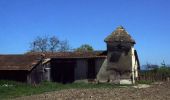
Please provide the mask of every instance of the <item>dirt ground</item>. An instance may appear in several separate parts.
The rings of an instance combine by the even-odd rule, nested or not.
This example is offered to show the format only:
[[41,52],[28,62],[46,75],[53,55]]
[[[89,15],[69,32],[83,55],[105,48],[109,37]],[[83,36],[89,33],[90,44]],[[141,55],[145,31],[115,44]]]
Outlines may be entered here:
[[119,88],[115,88],[109,89],[110,88],[105,88],[99,89],[101,88],[93,89],[74,89],[64,90],[52,92],[45,93],[43,94],[29,96],[23,97],[21,97],[14,100],[170,100],[170,82],[165,82],[167,83],[159,83],[151,85],[149,88],[140,88],[142,89],[130,87]]

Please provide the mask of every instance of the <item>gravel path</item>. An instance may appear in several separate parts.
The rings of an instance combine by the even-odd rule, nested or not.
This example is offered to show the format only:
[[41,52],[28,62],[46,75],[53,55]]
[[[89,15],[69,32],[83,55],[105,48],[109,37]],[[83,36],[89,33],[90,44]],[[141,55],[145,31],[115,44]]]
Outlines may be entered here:
[[64,90],[52,92],[50,92],[42,94],[30,96],[22,97],[15,99],[16,100],[170,100],[170,82],[166,83],[153,85],[152,86],[148,88],[144,88],[142,89],[130,87],[122,88],[115,88],[111,89],[107,88],[97,89],[74,89]]

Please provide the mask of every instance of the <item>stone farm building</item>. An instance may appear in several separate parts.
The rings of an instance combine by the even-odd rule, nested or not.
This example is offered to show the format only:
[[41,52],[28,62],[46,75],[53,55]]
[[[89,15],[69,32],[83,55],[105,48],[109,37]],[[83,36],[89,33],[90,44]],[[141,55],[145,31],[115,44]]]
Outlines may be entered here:
[[100,82],[124,83],[126,83],[130,84],[135,83],[135,81],[138,77],[138,70],[140,69],[139,65],[139,61],[136,50],[135,50],[133,46],[134,46],[135,42],[123,27],[118,27],[118,28],[107,37],[106,37],[104,41],[106,42],[107,46],[107,50],[105,51],[82,52],[57,52],[53,53],[49,52],[43,53],[32,53],[13,55],[0,55],[0,80],[13,80],[17,81],[31,83],[29,84],[39,83],[44,80],[49,81],[64,83],[71,83],[78,80],[87,80],[91,81],[94,80]]

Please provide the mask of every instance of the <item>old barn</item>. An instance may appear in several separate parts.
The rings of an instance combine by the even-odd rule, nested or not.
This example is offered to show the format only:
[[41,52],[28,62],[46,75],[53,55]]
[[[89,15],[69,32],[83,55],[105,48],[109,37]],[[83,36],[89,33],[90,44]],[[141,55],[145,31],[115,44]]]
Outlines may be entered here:
[[94,52],[67,52],[47,53],[42,53],[44,54],[39,53],[35,53],[19,55],[0,55],[0,79],[6,80],[12,80],[30,83],[38,83],[44,80],[57,82],[66,83],[70,83],[76,81],[74,80],[91,79],[95,79],[98,72],[101,66],[101,65],[106,57],[106,52],[103,52],[98,51]]
[[105,51],[82,52],[56,52],[36,53],[38,52],[16,55],[0,55],[0,79],[3,80],[12,80],[30,83],[32,84],[37,83],[39,83],[44,80],[49,81],[64,83],[70,83],[74,82],[78,80],[96,80],[99,82],[107,82],[125,84],[133,84],[138,77],[138,72],[140,68],[139,60],[138,58],[137,51],[133,48],[136,43],[135,41],[123,27],[119,27],[114,31],[110,34],[110,35],[106,37],[104,41],[106,42],[107,46],[107,50]]

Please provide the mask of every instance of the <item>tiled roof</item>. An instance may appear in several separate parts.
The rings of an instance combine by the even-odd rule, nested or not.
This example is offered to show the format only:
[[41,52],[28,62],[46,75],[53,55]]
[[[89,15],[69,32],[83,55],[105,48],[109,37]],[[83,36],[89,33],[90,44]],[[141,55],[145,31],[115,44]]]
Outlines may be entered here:
[[25,55],[21,54],[23,55],[19,54],[21,55],[0,55],[0,70],[31,70],[34,66],[36,64],[40,61],[41,56],[39,55]]
[[53,52],[40,53],[36,53],[38,52],[24,54],[16,55],[0,55],[0,70],[31,70],[41,59],[43,54],[44,58],[60,58],[64,59],[71,58],[69,59],[75,58],[79,59],[80,58],[97,58],[106,57],[106,52],[100,51],[96,51],[94,52],[59,52],[51,53]]
[[53,53],[51,52],[43,53],[46,59],[47,58],[95,58],[106,57],[106,51],[95,51],[91,52],[57,52]]

